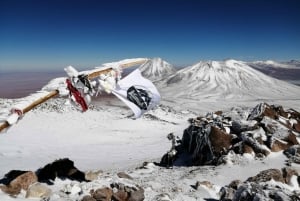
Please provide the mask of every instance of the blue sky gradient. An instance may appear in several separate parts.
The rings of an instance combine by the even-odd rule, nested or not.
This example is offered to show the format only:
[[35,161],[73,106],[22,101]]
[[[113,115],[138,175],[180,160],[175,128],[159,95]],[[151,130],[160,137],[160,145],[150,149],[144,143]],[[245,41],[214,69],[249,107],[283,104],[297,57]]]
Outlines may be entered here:
[[283,60],[300,59],[300,0],[246,0],[242,1],[222,0],[126,0],[0,0],[0,70],[38,70],[61,69],[67,65],[71,65],[81,68],[89,68],[106,62],[135,57],[160,57],[177,66],[192,64],[202,60],[222,60],[228,58],[251,61],[272,59],[279,61]]

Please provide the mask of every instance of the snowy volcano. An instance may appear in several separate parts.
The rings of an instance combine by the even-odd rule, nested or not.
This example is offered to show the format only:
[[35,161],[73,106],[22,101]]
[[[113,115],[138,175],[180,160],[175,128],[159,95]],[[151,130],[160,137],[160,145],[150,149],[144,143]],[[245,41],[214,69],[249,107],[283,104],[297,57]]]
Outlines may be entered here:
[[172,65],[165,61],[160,58],[154,58],[150,60],[149,60],[145,63],[139,67],[143,75],[153,81],[156,81],[161,79],[176,72],[176,70]]
[[250,67],[244,62],[233,60],[228,60],[224,61],[202,61],[194,65],[182,69],[171,76],[162,83],[161,88],[162,93],[168,100],[171,97],[190,99],[207,100],[221,100],[225,99],[230,100],[248,100],[271,99],[287,99],[285,98],[294,99],[299,97],[300,87],[272,78]]

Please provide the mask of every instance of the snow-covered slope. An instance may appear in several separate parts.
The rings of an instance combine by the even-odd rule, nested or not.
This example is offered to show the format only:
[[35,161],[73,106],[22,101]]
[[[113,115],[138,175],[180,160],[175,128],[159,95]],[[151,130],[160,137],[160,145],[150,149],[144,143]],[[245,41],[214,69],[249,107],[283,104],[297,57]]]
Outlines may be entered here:
[[225,99],[230,100],[248,100],[271,99],[292,99],[299,98],[300,92],[300,87],[272,78],[250,67],[244,62],[233,60],[227,60],[225,61],[202,61],[192,66],[187,67],[177,72],[161,83],[160,84],[160,90],[165,98],[165,99],[176,98],[207,100],[221,100]]
[[153,81],[156,81],[161,79],[176,72],[175,68],[172,65],[165,61],[160,58],[154,58],[150,60],[149,60],[145,63],[139,67],[143,75]]

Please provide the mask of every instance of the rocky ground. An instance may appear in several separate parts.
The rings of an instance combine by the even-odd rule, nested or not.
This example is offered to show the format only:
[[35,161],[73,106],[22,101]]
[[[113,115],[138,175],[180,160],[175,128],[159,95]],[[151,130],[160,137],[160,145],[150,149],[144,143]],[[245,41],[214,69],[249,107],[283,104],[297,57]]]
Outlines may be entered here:
[[[55,161],[35,170],[27,171],[19,170],[9,172],[1,181],[1,196],[6,200],[38,199],[43,200],[61,200],[108,201],[112,200],[123,201],[138,201],[145,200],[162,201],[223,200],[300,200],[300,113],[292,109],[285,109],[280,106],[270,105],[262,103],[253,108],[233,108],[228,111],[219,111],[189,119],[190,124],[183,132],[182,136],[176,136],[166,131],[166,135],[171,143],[170,147],[166,147],[166,154],[162,158],[142,163],[130,168],[107,171],[98,170],[85,172],[76,168],[76,163],[66,158]],[[167,121],[157,117],[153,112],[144,117],[157,121]],[[169,110],[165,106],[162,110]]]

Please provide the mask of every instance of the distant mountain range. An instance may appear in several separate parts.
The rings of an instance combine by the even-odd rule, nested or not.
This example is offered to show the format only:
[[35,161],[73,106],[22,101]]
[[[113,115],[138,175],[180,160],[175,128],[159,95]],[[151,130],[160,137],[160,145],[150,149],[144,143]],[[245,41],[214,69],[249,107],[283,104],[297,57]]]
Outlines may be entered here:
[[286,62],[278,62],[267,60],[269,61],[262,61],[250,62],[246,63],[250,66],[272,77],[274,77],[278,79],[285,80],[297,85],[300,85],[300,61],[294,60],[293,60]]
[[[233,60],[217,61],[202,61],[196,64],[181,69],[176,71],[171,65],[157,58],[149,61],[144,65],[140,69],[144,75],[156,83],[163,95],[169,99],[173,97],[176,98],[209,99],[245,99],[249,100],[258,99],[266,99],[299,98],[300,87],[269,76],[261,72],[264,66],[275,66],[271,68],[300,70],[296,61],[293,61],[292,64],[284,63],[281,64],[269,61],[265,62],[255,62],[251,63]],[[290,64],[292,67],[288,68]]]

